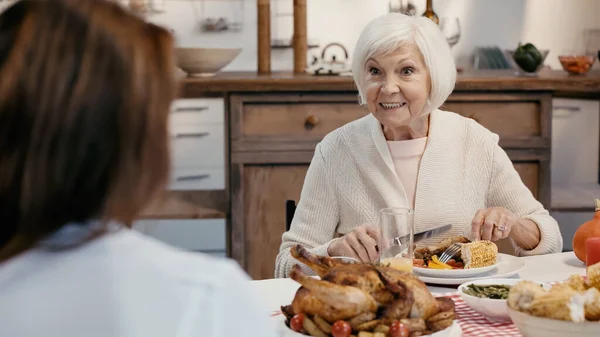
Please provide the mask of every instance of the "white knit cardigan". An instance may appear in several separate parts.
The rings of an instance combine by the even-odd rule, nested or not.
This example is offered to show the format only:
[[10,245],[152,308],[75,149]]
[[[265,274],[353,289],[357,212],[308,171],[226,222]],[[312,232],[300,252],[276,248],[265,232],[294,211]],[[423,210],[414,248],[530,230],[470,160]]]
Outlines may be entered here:
[[[518,256],[525,256],[560,252],[562,248],[562,237],[557,223],[537,200],[523,183],[506,153],[498,144],[499,137],[473,120],[451,112],[436,110],[431,113],[428,140],[418,173],[414,211],[414,231],[418,232],[444,224],[453,224],[452,229],[443,236],[463,235],[471,239],[471,222],[477,210],[497,206],[503,206],[518,216],[531,220],[537,224],[541,233],[541,240],[538,246],[532,250],[525,250],[512,242]],[[403,187],[396,174],[391,156],[379,121],[370,114],[329,133],[318,145],[307,173],[301,195],[290,230],[283,234],[281,248],[276,260],[275,277],[286,277],[294,264],[300,263],[289,254],[289,248],[296,244],[301,244],[317,254],[327,256],[327,247],[336,237],[350,232],[357,226],[367,223],[376,225],[378,213],[381,209],[389,207],[410,207]],[[425,246],[440,241],[442,236],[422,241]],[[306,273],[311,271],[304,266]]]

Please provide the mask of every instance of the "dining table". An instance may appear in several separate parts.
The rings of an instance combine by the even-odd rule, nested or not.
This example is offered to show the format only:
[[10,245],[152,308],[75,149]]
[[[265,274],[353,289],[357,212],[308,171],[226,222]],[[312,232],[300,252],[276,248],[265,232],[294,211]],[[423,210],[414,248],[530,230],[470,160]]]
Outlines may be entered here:
[[[572,275],[576,274],[585,275],[586,269],[584,263],[577,259],[573,252],[563,252],[554,254],[520,257],[525,263],[525,267],[519,273],[507,278],[524,279],[547,283],[554,283],[566,280]],[[250,281],[251,287],[258,295],[277,323],[281,327],[280,309],[282,305],[287,305],[291,303],[300,284],[289,278],[276,278],[272,279],[256,280]],[[475,324],[475,326],[462,325],[462,336],[522,336],[511,322],[488,322],[482,317],[478,322],[473,311],[474,316],[461,323],[470,324]],[[457,291],[457,286],[427,284],[428,288],[434,296],[449,296],[456,301],[460,301]],[[493,333],[495,328],[498,333]],[[488,331],[482,333],[483,329]]]

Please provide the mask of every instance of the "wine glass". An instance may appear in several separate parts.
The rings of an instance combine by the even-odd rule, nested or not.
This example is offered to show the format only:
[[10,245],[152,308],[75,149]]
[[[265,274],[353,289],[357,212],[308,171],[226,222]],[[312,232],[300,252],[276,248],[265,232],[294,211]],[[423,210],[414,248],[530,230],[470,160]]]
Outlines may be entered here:
[[413,219],[413,211],[408,208],[385,208],[380,211],[378,222],[379,230],[380,228],[381,238],[379,248],[379,262],[383,264],[387,264],[391,267],[401,271],[412,272],[413,266],[413,246],[414,242]]
[[440,20],[439,26],[447,40],[448,44],[452,47],[458,43],[460,39],[461,31],[460,23],[458,18],[442,17]]

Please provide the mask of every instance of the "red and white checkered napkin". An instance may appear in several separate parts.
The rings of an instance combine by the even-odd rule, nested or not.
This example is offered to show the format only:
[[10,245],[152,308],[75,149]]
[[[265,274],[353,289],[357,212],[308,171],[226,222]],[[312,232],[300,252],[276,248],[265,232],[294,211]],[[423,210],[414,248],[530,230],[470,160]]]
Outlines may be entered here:
[[438,295],[452,298],[455,303],[455,307],[458,318],[457,320],[463,332],[463,337],[523,337],[512,321],[500,322],[496,322],[490,321],[480,314],[475,311],[464,302],[458,293],[454,292]]

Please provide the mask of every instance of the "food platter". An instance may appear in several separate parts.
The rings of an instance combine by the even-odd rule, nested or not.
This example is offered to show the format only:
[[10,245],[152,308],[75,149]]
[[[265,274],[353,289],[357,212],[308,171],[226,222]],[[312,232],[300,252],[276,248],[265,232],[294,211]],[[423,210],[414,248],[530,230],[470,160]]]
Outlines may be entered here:
[[[276,320],[276,324],[278,331],[282,337],[306,337],[307,335],[296,332],[289,328],[286,324],[284,315],[278,315],[272,318]],[[455,320],[452,325],[444,330],[428,335],[424,335],[421,337],[458,337],[462,336],[462,330],[459,324]]]
[[[424,282],[429,284],[444,285],[451,285],[455,286],[463,283],[481,279],[496,278],[505,278],[513,276],[524,270],[526,265],[525,261],[514,256],[500,253],[497,258],[497,263],[488,271],[471,276],[463,277],[437,277],[418,275],[419,279]],[[447,270],[449,272],[456,270]]]
[[278,324],[284,336],[313,336],[317,337],[342,336],[348,337],[352,336],[369,337],[416,335],[441,337],[448,336],[461,336],[461,330],[456,321],[455,302],[447,296],[435,297],[416,275],[395,269],[386,264],[372,263],[350,263],[327,257],[315,255],[300,245],[296,245],[290,248],[290,254],[317,274],[320,278],[315,278],[306,273],[299,264],[294,265],[289,274],[290,278],[300,284],[292,300],[281,303],[280,312],[276,313]]

